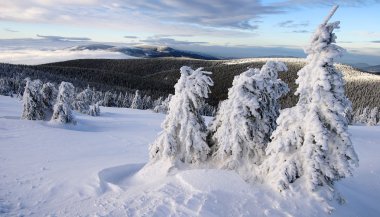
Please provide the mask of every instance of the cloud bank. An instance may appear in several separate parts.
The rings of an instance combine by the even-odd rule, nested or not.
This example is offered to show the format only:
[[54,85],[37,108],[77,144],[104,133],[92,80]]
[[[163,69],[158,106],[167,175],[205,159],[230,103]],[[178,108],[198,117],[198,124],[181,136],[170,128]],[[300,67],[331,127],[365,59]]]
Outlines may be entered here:
[[29,49],[25,50],[0,50],[0,62],[4,63],[21,64],[33,65],[49,63],[69,60],[80,59],[129,59],[135,57],[128,56],[121,53],[98,50],[82,50],[78,51],[64,50],[40,50]]

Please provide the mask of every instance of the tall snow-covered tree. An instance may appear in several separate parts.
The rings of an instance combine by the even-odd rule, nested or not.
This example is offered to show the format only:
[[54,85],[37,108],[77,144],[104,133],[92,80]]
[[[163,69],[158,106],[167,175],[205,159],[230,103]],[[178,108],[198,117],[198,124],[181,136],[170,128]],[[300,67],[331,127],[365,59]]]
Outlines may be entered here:
[[159,159],[170,159],[175,164],[179,163],[196,164],[205,161],[210,150],[206,142],[207,130],[203,118],[199,113],[198,109],[204,104],[204,98],[207,98],[210,91],[209,86],[213,85],[212,79],[208,76],[212,72],[206,72],[199,68],[194,71],[190,67],[184,66],[180,70],[181,74],[180,78],[175,86],[175,93],[170,101],[169,108],[169,112],[162,125],[163,130],[150,147],[150,155],[151,161],[155,161]]
[[44,109],[44,119],[46,120],[50,120],[52,115],[53,111],[54,104],[57,97],[58,92],[55,85],[52,83],[48,82],[42,85],[41,93],[42,101]]
[[131,104],[131,108],[134,109],[142,109],[142,99],[140,93],[140,91],[138,90],[136,90],[133,100]]
[[45,116],[44,113],[44,107],[41,94],[42,83],[40,80],[36,80],[32,81],[28,79],[26,83],[26,84],[23,96],[23,106],[22,119],[33,120],[43,120]]
[[74,87],[71,83],[67,82],[61,82],[59,89],[57,98],[56,103],[54,106],[54,110],[52,118],[52,122],[53,121],[61,123],[76,123],[75,118],[72,112],[72,108],[71,106],[74,99],[74,92],[75,88]]
[[276,118],[278,117],[280,108],[279,98],[288,92],[288,85],[278,78],[278,71],[286,71],[287,68],[283,62],[275,62],[269,61],[263,66],[261,70],[251,68],[234,78],[232,86],[228,92],[228,99],[222,103],[210,130],[213,135],[212,138],[214,144],[213,148],[214,150],[213,157],[222,168],[237,169],[246,178],[252,175],[252,166],[261,164],[265,156],[265,149],[272,133],[276,126]]
[[327,23],[336,9],[336,6],[322,25],[320,25],[312,37],[310,45],[305,50],[308,55],[307,64],[299,71],[297,80],[298,88],[296,92],[299,96],[299,100],[295,107],[282,110],[277,122],[278,126],[272,136],[272,140],[269,144],[266,151],[269,157],[265,162],[268,181],[281,190],[286,189],[296,181],[311,191],[316,192],[324,198],[331,200],[334,196],[334,182],[348,176],[352,176],[353,166],[358,165],[358,158],[351,141],[348,131],[348,123],[345,114],[346,108],[351,105],[345,94],[343,77],[341,72],[336,69],[333,64],[335,58],[341,55],[343,49],[334,44],[336,37],[332,30],[339,28],[339,22]]

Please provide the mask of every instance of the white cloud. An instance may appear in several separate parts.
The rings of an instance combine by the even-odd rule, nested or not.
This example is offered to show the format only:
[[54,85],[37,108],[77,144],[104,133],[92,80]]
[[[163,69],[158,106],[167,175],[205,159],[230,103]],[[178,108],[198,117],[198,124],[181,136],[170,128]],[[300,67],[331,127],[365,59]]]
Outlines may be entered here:
[[135,58],[121,53],[97,50],[88,50],[74,51],[62,49],[63,50],[37,50],[30,49],[26,50],[0,50],[0,62],[4,63],[21,64],[27,64],[32,65],[48,63],[53,62],[63,61],[77,59],[126,59]]

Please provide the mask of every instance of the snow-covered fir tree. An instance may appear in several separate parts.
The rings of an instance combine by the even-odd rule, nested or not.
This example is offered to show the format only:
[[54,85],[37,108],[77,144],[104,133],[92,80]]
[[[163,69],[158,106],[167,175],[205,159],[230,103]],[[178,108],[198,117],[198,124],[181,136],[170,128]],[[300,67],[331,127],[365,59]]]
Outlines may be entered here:
[[173,95],[171,94],[169,94],[167,98],[164,100],[163,101],[161,97],[160,97],[158,102],[156,102],[156,106],[154,108],[154,112],[158,113],[167,114],[167,113],[169,109],[169,104],[171,99]]
[[360,116],[363,110],[362,106],[361,108],[360,106],[355,112],[353,117],[353,121],[351,121],[355,124],[356,124],[360,123],[359,118],[360,120]]
[[52,83],[48,82],[44,84],[43,85],[41,90],[42,104],[43,102],[44,112],[44,119],[46,120],[50,120],[53,112],[53,109],[58,92],[55,85]]
[[367,125],[372,126],[377,125],[379,121],[379,111],[378,107],[374,107],[370,112],[369,117],[367,121]]
[[296,92],[299,97],[299,101],[295,107],[282,110],[277,122],[278,126],[274,133],[266,151],[269,157],[265,162],[266,167],[264,171],[268,173],[267,180],[280,190],[286,189],[297,181],[298,185],[305,187],[325,199],[330,200],[334,198],[334,182],[348,176],[352,175],[353,169],[358,163],[358,158],[351,141],[348,131],[348,123],[345,113],[346,108],[351,105],[345,95],[344,84],[342,73],[335,68],[333,64],[334,59],[340,56],[344,49],[334,44],[336,37],[333,31],[339,27],[339,22],[328,23],[335,9],[318,28],[311,39],[310,44],[305,51],[308,55],[307,60],[307,65],[300,70],[296,82],[299,86]]
[[161,95],[160,97],[153,101],[153,112],[154,110],[157,106],[161,105],[163,101],[163,97]]
[[140,91],[138,90],[136,90],[134,97],[132,101],[131,106],[130,108],[135,109],[142,109],[142,99],[140,93]]
[[169,108],[169,112],[162,125],[163,130],[150,147],[150,157],[153,162],[160,159],[170,159],[174,164],[178,163],[195,164],[205,161],[210,150],[206,141],[207,131],[203,117],[199,114],[198,109],[204,104],[204,98],[207,98],[210,91],[209,86],[213,86],[213,81],[208,75],[212,73],[203,71],[201,67],[196,70],[192,70],[190,67],[184,66],[180,70],[181,74],[180,78],[175,86],[175,93],[170,101]]
[[74,99],[74,92],[75,88],[74,87],[71,83],[67,82],[61,82],[60,86],[59,87],[56,103],[54,106],[54,110],[52,118],[52,122],[53,121],[61,123],[76,123],[74,115],[73,115],[71,106]]
[[31,120],[43,120],[45,116],[44,109],[44,107],[41,94],[42,83],[40,80],[36,80],[32,81],[28,78],[27,80],[23,96],[23,106],[22,119]]
[[99,116],[100,114],[100,108],[98,103],[94,103],[96,104],[90,105],[89,109],[88,114],[92,116]]
[[126,92],[124,96],[124,101],[123,99],[122,107],[129,108],[131,107],[134,96],[132,93]]
[[123,107],[124,96],[122,92],[120,92],[117,98],[116,102],[116,106],[119,107]]
[[146,95],[144,95],[144,97],[142,99],[142,108],[140,109],[151,109],[153,106],[153,102],[150,96]]
[[370,113],[370,109],[367,105],[362,111],[358,118],[357,117],[358,121],[357,122],[361,124],[366,124],[369,118]]
[[97,91],[93,88],[92,90],[93,94],[92,100],[92,104],[96,104],[97,103],[102,104],[103,102],[104,97],[102,92],[101,91]]
[[73,103],[73,108],[81,113],[85,114],[89,114],[90,106],[92,103],[92,99],[94,94],[91,88],[88,85],[88,87],[79,93],[77,95]]
[[107,107],[111,107],[115,106],[115,101],[114,94],[112,92],[108,91],[104,94],[103,104],[102,105]]
[[237,169],[246,178],[252,175],[252,166],[261,164],[265,156],[265,149],[271,134],[276,126],[276,118],[278,117],[280,108],[279,98],[288,92],[287,84],[278,79],[278,72],[288,70],[283,62],[275,62],[269,61],[263,66],[261,70],[251,68],[234,78],[232,86],[228,92],[228,99],[223,101],[213,123],[210,128],[212,134],[213,148],[213,156],[215,160],[222,168]]
[[11,85],[9,81],[9,80],[2,78],[0,80],[0,95],[8,96],[12,95],[12,90]]

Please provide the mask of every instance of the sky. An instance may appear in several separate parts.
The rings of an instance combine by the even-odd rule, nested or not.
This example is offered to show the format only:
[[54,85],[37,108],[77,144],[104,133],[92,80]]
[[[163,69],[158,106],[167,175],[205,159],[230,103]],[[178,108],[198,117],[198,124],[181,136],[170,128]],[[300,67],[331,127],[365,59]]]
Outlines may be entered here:
[[338,4],[340,7],[331,21],[341,21],[341,28],[336,32],[337,38],[337,44],[346,49],[347,53],[341,62],[362,63],[373,65],[380,65],[380,0],[353,0],[339,1],[305,0],[207,0],[178,1],[172,0],[1,0],[0,5],[0,61],[7,56],[17,59],[17,56],[12,57],[12,52],[55,50],[80,44],[111,43],[123,46],[131,46],[143,44],[166,46],[210,54],[220,57],[292,56],[304,57],[303,48],[307,45],[312,33],[328,13],[333,5]]

